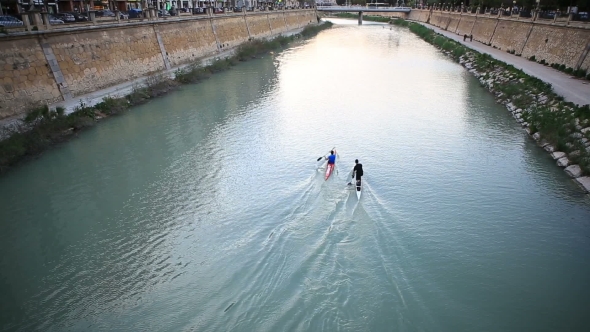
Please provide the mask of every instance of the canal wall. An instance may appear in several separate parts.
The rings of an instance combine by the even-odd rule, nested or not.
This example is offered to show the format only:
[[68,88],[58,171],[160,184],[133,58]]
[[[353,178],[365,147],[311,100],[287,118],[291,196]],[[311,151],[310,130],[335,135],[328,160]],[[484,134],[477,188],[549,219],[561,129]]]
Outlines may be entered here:
[[251,39],[267,38],[317,22],[317,15],[315,9],[240,13],[226,15],[193,17],[176,20],[138,22],[97,26],[90,26],[0,36],[0,119],[20,115],[33,105],[40,103],[50,104],[74,99],[78,96],[169,69],[229,50]]
[[590,25],[580,26],[570,26],[549,22],[533,21],[529,19],[523,20],[486,15],[480,15],[465,13],[434,11],[413,9],[406,17],[411,20],[427,23],[456,34],[465,35],[473,35],[473,39],[490,46],[528,58],[534,56],[537,61],[545,60],[549,64],[562,64],[568,67],[590,71],[590,56],[588,50],[590,46]]

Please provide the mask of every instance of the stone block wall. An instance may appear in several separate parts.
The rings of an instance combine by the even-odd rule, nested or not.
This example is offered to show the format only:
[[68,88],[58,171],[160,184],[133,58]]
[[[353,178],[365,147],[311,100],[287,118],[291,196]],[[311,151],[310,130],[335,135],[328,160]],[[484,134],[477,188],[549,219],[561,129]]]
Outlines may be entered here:
[[456,33],[460,35],[466,35],[464,34],[470,35],[475,22],[475,18],[474,16],[470,16],[464,15],[466,16],[461,16],[461,19],[457,26]]
[[514,50],[516,54],[520,54],[522,51],[524,46],[527,41],[527,37],[533,26],[532,22],[527,23],[523,22],[504,20],[499,20],[491,41],[491,44],[501,50],[505,50],[509,51]]
[[60,33],[47,36],[47,43],[51,46],[71,93],[75,95],[80,95],[118,84],[124,81],[134,79],[164,69],[164,65],[161,52],[152,26],[143,25],[134,27],[121,27],[99,30],[91,30],[84,33],[70,33],[66,34]]
[[448,22],[448,13],[434,12],[431,15],[430,20],[430,24],[431,24],[440,28],[445,29]]
[[215,36],[213,32],[210,19],[206,18],[201,20],[189,21],[184,21],[179,23],[167,22],[167,24],[162,24],[158,25],[158,29],[162,38],[165,50],[168,54],[168,58],[172,66],[177,66],[187,62],[195,61],[200,58],[217,51],[217,44]]
[[427,22],[429,19],[430,15],[430,11],[426,10],[412,10],[406,17],[410,20],[422,22]]
[[198,16],[182,20],[152,21],[79,27],[58,31],[46,31],[4,36],[0,35],[0,119],[20,114],[36,103],[51,103],[74,99],[78,96],[105,88],[180,65],[196,61],[200,58],[237,46],[251,38],[264,38],[315,23],[317,14],[314,9],[302,10],[242,13],[214,16]]
[[499,18],[494,16],[463,13],[464,14],[435,11],[421,10],[412,10],[408,16],[409,19],[421,22],[427,22],[430,16],[429,23],[435,26],[461,35],[472,34],[474,40],[494,46],[499,49],[509,51],[515,50],[515,54],[520,54],[524,57],[528,58],[534,55],[537,60],[544,60],[549,63],[563,64],[568,67],[590,70],[590,55],[585,51],[590,45],[590,28],[577,26],[560,26],[542,22],[534,22],[530,20],[517,20],[510,18]]
[[56,83],[46,59],[42,48],[37,38],[18,39],[14,38],[6,37],[0,49],[0,118],[16,115],[19,110],[30,107],[36,100],[46,100],[49,102],[56,102],[62,100],[61,93]]
[[258,38],[268,37],[272,34],[269,21],[266,15],[255,15],[257,16],[248,17],[247,21],[250,32],[252,36],[256,36]]
[[459,13],[450,13],[449,18],[449,22],[446,29],[447,31],[456,32],[457,29],[460,21],[461,21],[462,17]]
[[267,16],[273,33],[280,33],[284,32],[288,30],[283,13],[280,13],[280,15],[270,15],[270,14]]
[[494,18],[481,17],[477,17],[476,22],[473,28],[472,33],[474,40],[487,44],[489,43],[493,36],[498,20]]
[[[522,57],[528,58],[534,55],[537,60],[544,60],[549,63],[556,63],[565,65],[574,68],[582,55],[590,40],[590,29],[571,28],[561,27],[543,24],[535,24],[525,45],[522,51]],[[586,55],[586,59],[580,68],[590,70],[590,67],[588,59],[589,55]]]
[[289,11],[290,12],[285,12],[284,16],[288,26],[291,28],[294,27],[298,27],[303,26],[303,22],[305,22],[305,17],[304,17],[300,15],[296,15],[293,13]]
[[226,48],[231,48],[239,45],[246,41],[250,38],[244,17],[245,16],[238,16],[222,18],[215,20],[211,20],[215,29],[216,34],[222,50]]

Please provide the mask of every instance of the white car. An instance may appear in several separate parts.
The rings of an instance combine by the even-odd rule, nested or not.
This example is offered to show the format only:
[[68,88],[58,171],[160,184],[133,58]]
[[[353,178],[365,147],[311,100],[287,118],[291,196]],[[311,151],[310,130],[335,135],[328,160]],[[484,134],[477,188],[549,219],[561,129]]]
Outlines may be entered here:
[[15,17],[6,15],[2,15],[4,16],[0,16],[0,27],[17,27],[25,25],[23,23],[23,22]]
[[49,24],[64,24],[64,21],[52,15],[49,15]]

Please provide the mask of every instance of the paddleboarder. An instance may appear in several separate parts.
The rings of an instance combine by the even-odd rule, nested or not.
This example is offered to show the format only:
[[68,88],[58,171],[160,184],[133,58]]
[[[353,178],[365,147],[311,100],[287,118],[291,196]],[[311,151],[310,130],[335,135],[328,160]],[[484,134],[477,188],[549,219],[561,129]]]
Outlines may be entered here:
[[[352,172],[352,178],[354,179],[356,174],[356,180],[357,186],[359,186],[361,181],[361,177],[363,176],[363,171],[362,164],[359,163],[358,159],[355,159],[355,165]],[[352,182],[351,182],[347,184],[352,186]]]

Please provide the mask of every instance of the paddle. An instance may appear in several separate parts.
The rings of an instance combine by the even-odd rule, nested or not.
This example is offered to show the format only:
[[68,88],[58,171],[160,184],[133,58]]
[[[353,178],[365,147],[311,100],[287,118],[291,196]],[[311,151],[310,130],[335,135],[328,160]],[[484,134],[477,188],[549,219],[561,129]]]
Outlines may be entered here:
[[[331,153],[329,151],[327,154],[318,158],[317,161],[319,161],[323,158],[324,158],[329,154]],[[333,151],[335,147],[330,150]]]

